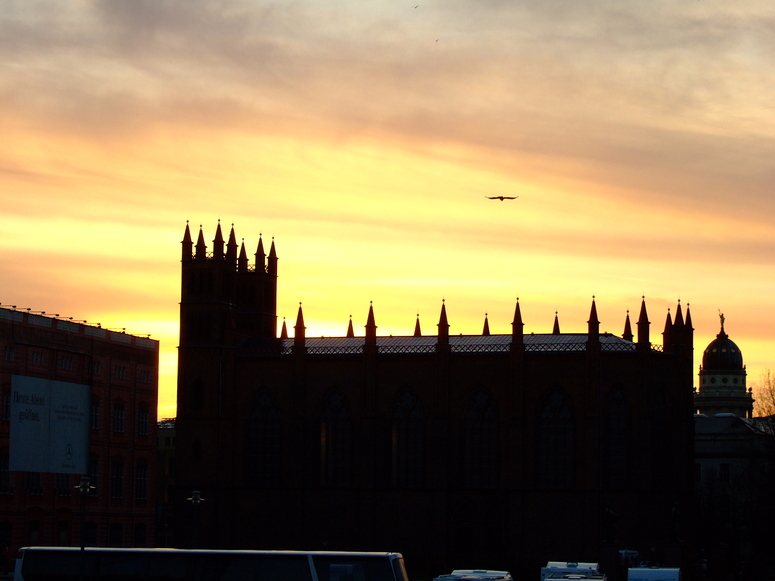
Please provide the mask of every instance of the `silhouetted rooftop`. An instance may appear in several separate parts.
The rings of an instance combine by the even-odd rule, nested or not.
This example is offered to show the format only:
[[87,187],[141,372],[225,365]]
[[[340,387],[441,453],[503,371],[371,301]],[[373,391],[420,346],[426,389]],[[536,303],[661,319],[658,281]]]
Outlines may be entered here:
[[[530,334],[523,337],[526,352],[584,352],[589,336],[585,333],[567,333],[558,335],[554,334]],[[453,353],[481,353],[485,352],[504,353],[509,351],[513,336],[505,335],[449,335],[449,346]],[[364,337],[306,337],[305,344],[307,355],[358,355],[362,353],[365,341]],[[382,354],[401,353],[434,353],[438,342],[437,335],[417,336],[377,336],[376,341],[377,350]],[[634,352],[637,344],[608,333],[604,333],[599,336],[602,352]],[[246,356],[263,354],[270,351],[265,341],[247,340],[239,346],[240,355]],[[295,340],[291,338],[277,340],[276,347],[272,350],[274,354],[281,355],[290,353]]]

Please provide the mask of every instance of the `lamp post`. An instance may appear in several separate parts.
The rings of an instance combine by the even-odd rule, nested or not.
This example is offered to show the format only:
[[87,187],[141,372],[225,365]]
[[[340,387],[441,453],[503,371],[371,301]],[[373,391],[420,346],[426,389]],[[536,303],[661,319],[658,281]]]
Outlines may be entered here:
[[90,485],[90,478],[84,475],[80,480],[80,484],[75,488],[79,490],[81,494],[81,535],[81,551],[85,551],[85,535],[86,499],[89,491],[96,488]]
[[196,548],[197,523],[198,509],[199,504],[205,500],[201,495],[200,491],[194,490],[190,498],[186,499],[191,502],[193,506],[193,515],[192,538],[192,549]]

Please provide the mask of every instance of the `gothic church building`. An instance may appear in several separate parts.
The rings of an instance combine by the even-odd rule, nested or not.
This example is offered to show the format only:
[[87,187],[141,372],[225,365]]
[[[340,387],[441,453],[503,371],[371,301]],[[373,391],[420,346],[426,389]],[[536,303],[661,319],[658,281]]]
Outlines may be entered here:
[[[373,307],[369,308],[365,337],[307,337],[300,306],[293,339],[277,329],[276,310],[278,259],[273,241],[267,257],[261,239],[252,264],[232,229],[226,242],[219,225],[210,251],[201,228],[195,245],[187,225],[182,246],[175,512],[175,543],[187,547],[286,549],[393,551],[403,552],[410,577],[427,579],[455,568],[505,569],[537,576],[539,566],[549,560],[597,561],[613,579],[619,549],[637,550],[679,566],[693,475],[693,332],[689,310],[667,315],[662,344],[652,343],[645,299],[641,305],[634,336],[627,316],[622,337],[601,332],[593,299],[586,333],[526,333],[517,301],[510,335],[450,335],[445,304],[441,305],[437,334],[379,337]],[[204,502],[194,507],[188,500],[196,489]]]

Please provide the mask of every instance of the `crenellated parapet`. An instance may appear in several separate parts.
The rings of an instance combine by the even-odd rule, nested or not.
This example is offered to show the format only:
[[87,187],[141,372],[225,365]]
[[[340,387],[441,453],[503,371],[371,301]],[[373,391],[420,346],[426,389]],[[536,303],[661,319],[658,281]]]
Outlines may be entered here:
[[200,224],[196,245],[192,239],[190,227],[187,222],[182,243],[181,328],[180,345],[219,345],[230,344],[242,338],[276,338],[276,295],[278,258],[274,242],[272,241],[268,259],[264,251],[263,241],[260,234],[254,263],[250,264],[244,240],[239,245],[233,224],[226,241],[219,220],[210,251],[206,242],[203,228]]

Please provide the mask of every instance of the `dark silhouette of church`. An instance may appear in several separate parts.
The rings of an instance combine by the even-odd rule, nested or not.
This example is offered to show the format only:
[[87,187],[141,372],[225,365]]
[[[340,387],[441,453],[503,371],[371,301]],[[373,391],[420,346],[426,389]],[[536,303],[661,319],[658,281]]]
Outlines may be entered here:
[[[651,343],[645,299],[641,303],[635,338],[627,314],[623,336],[601,333],[593,298],[586,333],[561,333],[556,319],[553,334],[525,333],[518,300],[510,335],[490,335],[487,320],[482,335],[452,335],[443,302],[435,335],[421,335],[418,323],[413,336],[378,336],[374,307],[370,306],[364,337],[354,337],[351,324],[346,337],[306,337],[301,305],[292,339],[283,328],[278,337],[276,309],[278,261],[274,240],[267,257],[261,239],[251,265],[243,243],[239,246],[233,229],[225,242],[219,223],[211,252],[207,249],[201,228],[195,245],[187,225],[183,242],[178,391],[175,542],[180,546],[235,548],[396,551],[403,552],[411,578],[426,578],[458,567],[521,570],[529,579],[546,560],[598,561],[612,578],[619,549],[638,550],[669,564],[680,564],[685,515],[689,513],[693,468],[693,331],[688,307],[684,318],[680,302],[673,321],[668,311],[662,346]],[[196,489],[205,500],[195,507],[187,500]]]

